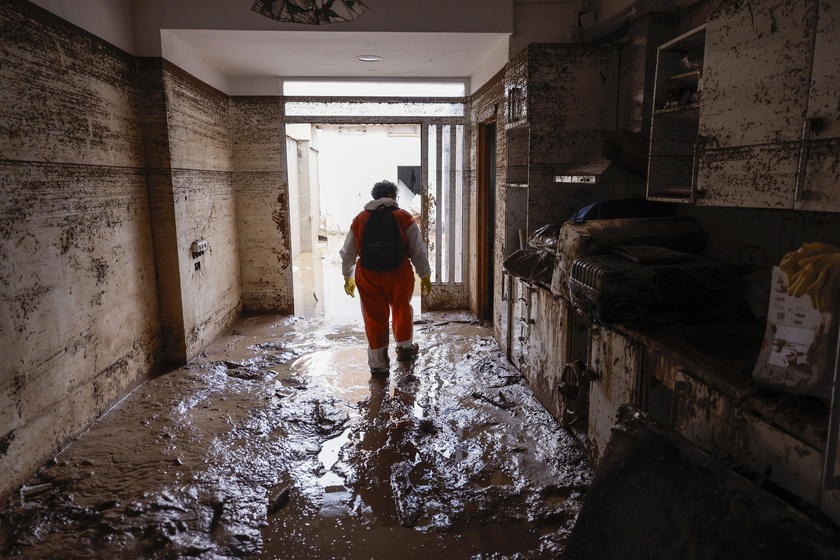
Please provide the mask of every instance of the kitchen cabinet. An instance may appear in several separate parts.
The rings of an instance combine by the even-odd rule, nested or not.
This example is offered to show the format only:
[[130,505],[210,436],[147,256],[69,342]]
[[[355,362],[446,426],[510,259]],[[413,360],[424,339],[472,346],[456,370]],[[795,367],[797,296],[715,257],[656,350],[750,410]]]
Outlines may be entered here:
[[511,338],[509,359],[527,379],[529,372],[528,358],[530,351],[530,340],[531,330],[535,323],[533,312],[533,301],[536,288],[525,280],[515,279],[513,283],[513,290],[511,294],[513,301],[513,309],[511,325]]
[[504,354],[510,361],[511,357],[512,318],[513,314],[513,304],[511,294],[513,287],[513,277],[506,270],[502,270],[501,295],[500,299],[501,303],[498,307],[499,309],[499,330],[497,339]]
[[660,46],[657,55],[657,60],[649,156],[647,193],[649,199],[672,201],[692,201],[696,193],[696,164],[702,88],[702,74],[705,40],[705,25]]
[[589,365],[595,378],[589,385],[588,452],[593,465],[597,465],[602,457],[612,434],[612,430],[619,407],[626,403],[638,405],[639,375],[641,369],[642,347],[636,342],[605,327],[596,327],[591,330]]
[[[588,344],[576,332],[575,314],[569,301],[552,293],[547,287],[514,278],[511,283],[510,300],[510,337],[508,357],[526,379],[530,388],[541,403],[555,418],[581,439],[585,439],[587,434],[588,378],[584,363],[586,348],[583,355],[575,356],[575,345]],[[580,362],[576,364],[570,363],[577,358]]]
[[514,225],[514,229],[526,229],[529,234],[544,225],[566,219],[574,210],[603,198],[603,191],[592,191],[591,199],[583,199],[567,187],[558,187],[553,178],[573,166],[600,154],[605,134],[616,129],[616,102],[618,86],[618,50],[611,46],[533,43],[511,59],[505,69],[504,90],[505,106],[504,111],[505,183],[509,190],[521,189],[526,199],[526,212],[521,222]]
[[840,211],[840,107],[838,103],[838,92],[840,88],[840,49],[836,41],[840,33],[840,7],[835,0],[821,0],[819,4],[807,114],[803,128],[804,138],[800,153],[800,169],[797,178],[798,189],[795,193],[795,208],[806,210]]
[[840,186],[838,180],[838,59],[836,46],[838,5],[828,0],[748,0],[726,6],[711,16],[706,25],[697,159],[696,202],[700,205],[840,211]]
[[822,476],[826,450],[827,417],[824,405],[816,399],[798,397],[758,388],[750,376],[755,355],[751,352],[724,353],[716,357],[685,345],[689,340],[715,332],[713,336],[736,337],[739,332],[754,333],[748,322],[727,325],[717,324],[681,332],[663,328],[645,331],[625,331],[623,335],[633,338],[643,349],[639,404],[641,409],[716,459],[760,480],[766,480],[817,507],[836,522],[840,519],[840,490],[823,489]]
[[540,401],[556,419],[562,421],[564,417],[558,390],[562,380],[561,375],[564,367],[569,360],[566,345],[569,339],[570,303],[564,299],[553,294],[546,288],[538,287],[530,293],[531,301],[531,323],[527,345],[528,351],[523,372],[530,387]]

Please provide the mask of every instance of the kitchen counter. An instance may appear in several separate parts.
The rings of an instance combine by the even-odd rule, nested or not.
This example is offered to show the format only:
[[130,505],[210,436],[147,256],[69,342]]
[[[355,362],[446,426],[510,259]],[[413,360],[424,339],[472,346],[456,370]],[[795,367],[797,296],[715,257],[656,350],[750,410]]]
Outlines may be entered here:
[[646,347],[649,355],[667,360],[676,369],[728,397],[736,408],[754,415],[816,449],[823,451],[829,418],[828,407],[819,398],[799,396],[759,387],[752,378],[752,372],[764,337],[764,325],[750,318],[728,321],[632,328],[623,326],[613,327],[617,331]]
[[733,321],[678,324],[636,328],[618,327],[622,333],[644,345],[650,352],[663,354],[676,367],[728,396],[739,399],[756,387],[751,375],[763,340],[764,326],[755,320],[742,319]]

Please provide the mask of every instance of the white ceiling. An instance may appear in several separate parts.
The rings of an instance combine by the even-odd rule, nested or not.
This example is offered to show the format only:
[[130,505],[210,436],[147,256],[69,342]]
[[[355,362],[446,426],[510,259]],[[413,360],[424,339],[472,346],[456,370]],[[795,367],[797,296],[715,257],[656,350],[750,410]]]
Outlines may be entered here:
[[[216,70],[230,78],[290,77],[467,78],[474,74],[487,57],[510,34],[498,33],[428,33],[285,31],[257,31],[170,29],[165,31]],[[375,54],[383,58],[374,64],[357,61],[356,55]]]

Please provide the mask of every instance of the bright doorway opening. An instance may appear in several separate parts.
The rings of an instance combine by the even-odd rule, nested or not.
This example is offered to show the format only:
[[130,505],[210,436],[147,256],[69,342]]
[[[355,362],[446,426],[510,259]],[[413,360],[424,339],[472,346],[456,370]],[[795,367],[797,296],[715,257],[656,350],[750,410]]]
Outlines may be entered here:
[[[361,322],[361,312],[358,296],[351,298],[345,294],[339,253],[353,218],[370,199],[370,190],[376,182],[386,179],[398,184],[400,207],[412,213],[419,223],[422,205],[420,173],[421,159],[420,125],[404,124],[286,124],[287,158],[289,188],[295,315],[307,317],[324,317],[334,321]],[[416,279],[412,305],[418,318],[420,313],[419,279]]]

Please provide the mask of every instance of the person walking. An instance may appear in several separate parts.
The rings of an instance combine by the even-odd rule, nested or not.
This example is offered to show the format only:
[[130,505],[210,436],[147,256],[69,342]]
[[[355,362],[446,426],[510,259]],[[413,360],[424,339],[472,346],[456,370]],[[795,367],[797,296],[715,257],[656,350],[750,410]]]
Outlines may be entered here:
[[428,296],[431,290],[431,274],[426,245],[422,239],[420,230],[411,214],[399,208],[397,201],[398,193],[396,183],[384,180],[375,184],[371,192],[372,199],[352,221],[350,229],[340,252],[345,292],[353,298],[358,287],[368,346],[368,362],[372,374],[387,374],[390,366],[388,353],[389,337],[389,315],[391,315],[398,361],[409,361],[418,355],[419,345],[413,342],[413,310],[410,302],[415,286],[414,270],[421,279],[421,295]]

